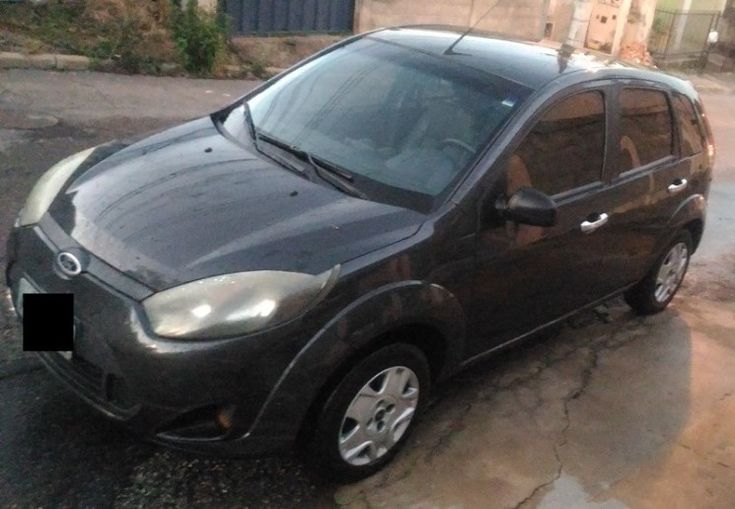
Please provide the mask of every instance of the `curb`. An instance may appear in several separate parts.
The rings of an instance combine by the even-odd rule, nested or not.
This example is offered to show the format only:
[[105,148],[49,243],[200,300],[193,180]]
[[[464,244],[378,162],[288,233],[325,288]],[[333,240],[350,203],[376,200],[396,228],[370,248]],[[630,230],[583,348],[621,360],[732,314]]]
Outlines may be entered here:
[[12,68],[25,69],[59,70],[62,71],[82,71],[89,70],[91,66],[91,60],[87,57],[75,55],[51,54],[46,54],[26,55],[21,53],[11,52],[0,52],[0,69],[8,69]]
[[[60,54],[37,54],[31,55],[15,52],[0,52],[0,70],[9,69],[30,69],[64,71],[94,71],[109,72],[114,68],[114,64],[111,60],[95,61],[85,56]],[[214,76],[220,78],[260,79],[252,75],[250,67],[238,65],[227,65],[224,70],[224,76]],[[180,75],[181,67],[174,63],[163,63],[160,76]],[[279,73],[285,70],[280,68],[267,68],[266,72],[271,76]]]

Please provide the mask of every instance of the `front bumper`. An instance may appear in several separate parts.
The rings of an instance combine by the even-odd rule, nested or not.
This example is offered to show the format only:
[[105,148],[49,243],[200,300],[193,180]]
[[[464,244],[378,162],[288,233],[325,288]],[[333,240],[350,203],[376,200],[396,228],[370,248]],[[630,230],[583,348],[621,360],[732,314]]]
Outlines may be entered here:
[[109,417],[122,422],[149,439],[179,448],[207,452],[220,452],[228,454],[260,454],[286,448],[293,442],[294,436],[274,436],[258,422],[271,393],[285,369],[311,337],[295,323],[278,329],[245,337],[203,342],[166,340],[155,336],[149,328],[140,301],[151,293],[150,289],[116,271],[91,255],[87,271],[76,277],[68,278],[56,269],[53,261],[58,250],[81,248],[47,216],[39,226],[13,229],[8,246],[7,281],[15,300],[20,279],[25,278],[40,291],[74,294],[77,329],[72,359],[66,359],[59,353],[47,352],[38,354],[46,367],[82,398]]

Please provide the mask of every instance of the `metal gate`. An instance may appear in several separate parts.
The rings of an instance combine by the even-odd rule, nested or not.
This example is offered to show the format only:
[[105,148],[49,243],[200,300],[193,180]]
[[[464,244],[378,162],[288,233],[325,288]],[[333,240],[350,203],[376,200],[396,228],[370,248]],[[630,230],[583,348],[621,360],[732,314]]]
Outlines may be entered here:
[[233,32],[242,35],[264,35],[284,33],[307,33],[312,32],[329,33],[352,32],[353,26],[355,0],[224,0],[224,10],[231,20]]
[[708,36],[710,32],[716,29],[720,16],[720,12],[710,11],[672,11],[656,9],[650,36],[648,48],[656,64],[662,67],[669,67],[674,66],[701,69],[705,67],[709,50]]

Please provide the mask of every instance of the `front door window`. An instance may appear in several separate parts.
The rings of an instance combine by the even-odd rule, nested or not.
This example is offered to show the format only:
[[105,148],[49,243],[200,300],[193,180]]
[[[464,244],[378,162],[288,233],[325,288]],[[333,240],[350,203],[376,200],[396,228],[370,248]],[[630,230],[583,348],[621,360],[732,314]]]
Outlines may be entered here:
[[601,92],[594,91],[577,94],[562,100],[550,108],[536,124],[510,159],[508,171],[508,191],[510,195],[517,189],[524,186],[532,187],[551,196],[598,181],[602,171],[605,147],[605,114],[604,99]]

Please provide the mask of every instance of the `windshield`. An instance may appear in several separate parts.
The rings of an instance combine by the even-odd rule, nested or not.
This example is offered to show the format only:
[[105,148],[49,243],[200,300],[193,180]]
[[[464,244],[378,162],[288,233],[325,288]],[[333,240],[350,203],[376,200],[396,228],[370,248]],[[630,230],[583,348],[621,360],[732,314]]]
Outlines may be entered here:
[[456,181],[530,91],[520,85],[477,71],[443,58],[368,38],[363,38],[329,53],[293,71],[247,101],[256,132],[316,157],[350,173],[355,187],[370,199],[421,209],[431,208],[436,199]]

